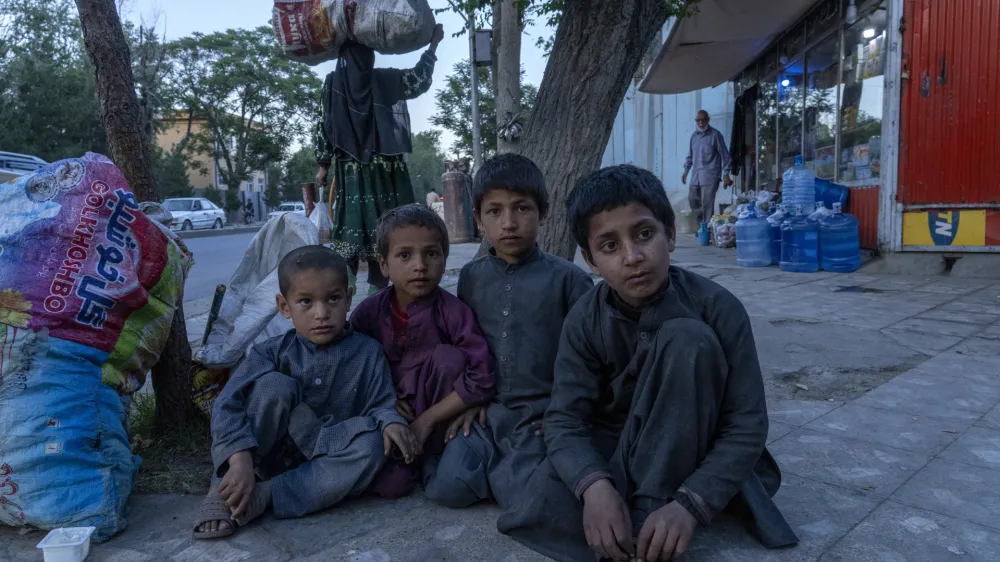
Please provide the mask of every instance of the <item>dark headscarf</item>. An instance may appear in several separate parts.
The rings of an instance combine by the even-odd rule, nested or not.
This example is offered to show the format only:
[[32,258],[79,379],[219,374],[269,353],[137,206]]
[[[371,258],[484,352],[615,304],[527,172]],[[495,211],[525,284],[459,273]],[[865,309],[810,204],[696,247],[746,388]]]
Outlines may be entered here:
[[412,151],[409,129],[409,117],[404,94],[402,71],[395,69],[374,69],[375,53],[371,48],[350,41],[341,48],[336,70],[326,77],[324,104],[325,114],[324,129],[330,145],[362,163],[370,163],[373,155],[399,155]]

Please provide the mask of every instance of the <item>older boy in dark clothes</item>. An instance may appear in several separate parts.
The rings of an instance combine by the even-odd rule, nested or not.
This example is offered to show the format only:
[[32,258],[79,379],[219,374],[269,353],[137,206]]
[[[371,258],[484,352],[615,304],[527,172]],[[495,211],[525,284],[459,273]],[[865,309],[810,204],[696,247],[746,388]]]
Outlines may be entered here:
[[539,495],[537,523],[544,526],[553,513],[575,518],[579,526],[575,534],[545,533],[546,529],[519,528],[514,535],[533,548],[559,560],[585,560],[580,538],[602,557],[618,560],[671,560],[686,551],[696,526],[707,524],[728,506],[734,509],[767,548],[793,545],[798,541],[771,499],[781,482],[778,467],[765,448],[768,422],[762,378],[749,318],[739,300],[715,282],[670,265],[669,253],[674,249],[674,216],[661,183],[650,172],[628,165],[598,171],[581,181],[568,202],[570,227],[590,266],[606,280],[576,304],[565,322],[556,363],[553,396],[543,424],[550,462],[566,486],[552,486],[546,475],[536,474],[528,492]]
[[[433,499],[452,507],[463,507],[493,496],[504,510],[497,525],[502,532],[518,521],[523,486],[546,455],[540,424],[552,390],[552,369],[563,321],[573,304],[594,287],[589,275],[570,262],[538,250],[536,240],[539,226],[547,215],[549,201],[543,175],[534,163],[520,155],[506,154],[489,159],[475,175],[473,190],[475,216],[492,247],[489,254],[467,264],[460,273],[458,295],[474,312],[496,362],[497,398],[483,413],[472,410],[455,422],[449,432],[457,441],[446,450],[441,465],[450,454],[460,458],[449,461],[449,466],[464,468],[455,476],[451,494]],[[471,424],[477,417],[483,424]]]
[[253,346],[215,401],[211,422],[214,475],[211,489],[195,520],[194,538],[216,538],[232,534],[236,525],[244,525],[272,506],[276,517],[298,517],[321,510],[366,491],[394,445],[400,449],[407,461],[412,461],[418,445],[402,417],[396,411],[390,368],[377,341],[355,332],[346,319],[351,298],[346,261],[333,250],[320,246],[306,246],[289,252],[278,266],[280,293],[275,297],[281,314],[291,319],[295,330]]

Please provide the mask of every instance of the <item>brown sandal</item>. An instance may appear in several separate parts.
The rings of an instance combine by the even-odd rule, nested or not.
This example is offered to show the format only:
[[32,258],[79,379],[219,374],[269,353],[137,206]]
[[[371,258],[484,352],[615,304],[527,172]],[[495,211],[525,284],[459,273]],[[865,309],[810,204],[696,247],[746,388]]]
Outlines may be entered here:
[[[213,539],[231,536],[235,531],[238,524],[231,519],[231,510],[225,503],[218,492],[216,487],[213,487],[199,507],[196,519],[193,528],[193,537],[196,539]],[[198,531],[198,527],[205,523],[213,522],[214,521],[225,521],[229,523],[229,529],[220,529],[216,531]]]

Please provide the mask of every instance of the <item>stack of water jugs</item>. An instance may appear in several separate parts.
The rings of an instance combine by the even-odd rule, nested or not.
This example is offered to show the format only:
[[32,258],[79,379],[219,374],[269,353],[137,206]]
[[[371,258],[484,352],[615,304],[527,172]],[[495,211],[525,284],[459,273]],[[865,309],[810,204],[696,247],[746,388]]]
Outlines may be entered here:
[[817,181],[812,171],[805,167],[800,155],[792,168],[783,175],[783,203],[774,214],[766,218],[758,214],[755,205],[751,203],[747,214],[736,222],[737,252],[737,264],[744,267],[762,267],[778,263],[783,271],[798,272],[813,272],[821,268],[833,272],[851,272],[860,268],[860,256],[857,219],[841,211],[845,191],[835,189],[827,182],[822,186],[823,200],[828,203],[832,201],[832,213],[827,213],[817,221],[806,215],[817,206]]

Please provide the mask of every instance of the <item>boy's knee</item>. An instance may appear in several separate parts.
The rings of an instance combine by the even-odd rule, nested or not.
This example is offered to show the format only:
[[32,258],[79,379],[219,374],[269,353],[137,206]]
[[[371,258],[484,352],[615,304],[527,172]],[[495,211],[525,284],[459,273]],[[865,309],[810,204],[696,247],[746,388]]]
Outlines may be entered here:
[[430,360],[435,371],[447,377],[456,378],[467,369],[467,359],[463,352],[458,348],[451,345],[441,344],[434,349],[431,355]]
[[722,353],[722,346],[715,331],[706,323],[698,319],[686,318],[676,318],[664,322],[653,336],[654,346],[673,346],[703,353]]
[[269,372],[256,380],[249,394],[250,407],[266,405],[270,407],[278,406],[289,409],[298,404],[300,391],[299,383],[294,379],[286,375],[276,372]]
[[489,492],[487,460],[484,456],[488,454],[482,447],[486,445],[478,435],[472,435],[467,438],[463,435],[458,435],[454,440],[448,443],[434,472],[425,482],[425,494],[428,499],[440,505],[451,508],[464,508],[489,498]]

